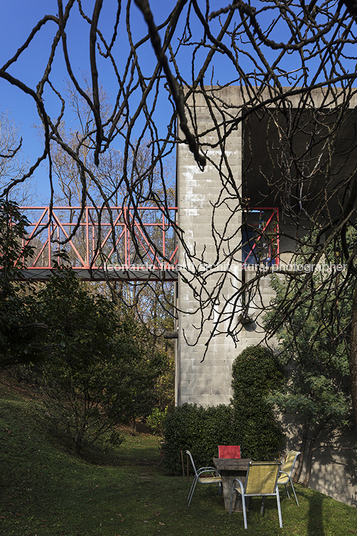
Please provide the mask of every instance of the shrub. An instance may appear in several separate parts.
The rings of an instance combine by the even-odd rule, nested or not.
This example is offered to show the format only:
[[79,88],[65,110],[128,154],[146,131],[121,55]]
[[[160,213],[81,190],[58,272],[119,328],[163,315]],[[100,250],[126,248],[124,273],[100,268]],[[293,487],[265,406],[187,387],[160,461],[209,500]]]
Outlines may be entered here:
[[37,314],[46,320],[47,328],[39,343],[46,349],[47,357],[37,368],[37,380],[43,391],[43,402],[51,429],[55,429],[58,436],[71,443],[77,452],[100,441],[103,436],[108,437],[116,443],[121,440],[115,432],[118,424],[131,422],[135,424],[135,420],[150,414],[155,404],[154,390],[157,380],[168,367],[167,355],[154,349],[146,330],[125,309],[119,314],[113,303],[103,296],[92,293],[79,281],[71,268],[65,268],[57,271],[39,291],[37,302]]
[[262,346],[253,346],[245,349],[234,361],[232,369],[232,379],[234,415],[235,426],[239,433],[242,457],[257,460],[275,459],[283,442],[283,433],[274,416],[273,405],[266,400],[271,391],[278,389],[283,383],[283,374],[272,352]]
[[262,347],[249,347],[239,355],[233,365],[233,378],[232,383],[234,395],[232,401],[232,405],[222,405],[206,408],[192,404],[185,404],[169,411],[164,423],[164,435],[165,465],[171,472],[179,474],[182,470],[181,457],[181,451],[190,450],[192,454],[197,467],[212,465],[212,458],[218,456],[218,445],[240,445],[242,457],[258,460],[274,459],[283,443],[283,435],[280,427],[274,418],[273,407],[268,403],[267,398],[271,391],[281,387],[283,379],[283,374],[272,352]]
[[168,410],[168,405],[164,410],[160,410],[160,408],[154,408],[151,413],[147,418],[146,420],[146,424],[147,424],[154,434],[162,435],[163,434],[164,422],[166,418]]
[[233,420],[233,409],[231,406],[223,405],[205,408],[194,404],[186,404],[174,408],[167,415],[164,425],[164,443],[163,448],[165,451],[165,466],[169,471],[177,474],[181,472],[181,449],[184,454],[186,450],[190,450],[193,456],[197,468],[203,466],[212,465],[212,458],[218,456],[218,444],[239,444],[237,436],[234,431]]

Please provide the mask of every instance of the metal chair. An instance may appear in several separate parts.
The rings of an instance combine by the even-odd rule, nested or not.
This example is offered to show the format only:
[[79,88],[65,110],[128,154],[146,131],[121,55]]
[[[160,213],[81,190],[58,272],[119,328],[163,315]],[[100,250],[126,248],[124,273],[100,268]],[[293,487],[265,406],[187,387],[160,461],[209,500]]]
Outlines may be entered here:
[[290,497],[287,485],[290,483],[297,505],[299,506],[299,504],[293,484],[292,477],[293,472],[295,464],[297,458],[301,453],[297,451],[290,451],[288,453],[282,469],[279,474],[278,481],[278,485],[284,485],[289,499]]
[[277,462],[250,462],[248,468],[244,484],[239,478],[235,478],[233,484],[232,488],[229,513],[232,513],[233,500],[236,493],[241,496],[244,522],[244,528],[247,529],[246,498],[248,497],[259,496],[263,497],[262,501],[261,512],[263,515],[264,509],[265,498],[269,496],[275,496],[277,501],[278,514],[279,518],[279,524],[280,528],[283,528],[280,502],[279,491],[277,483],[281,464]]
[[194,472],[194,477],[187,500],[188,500],[188,506],[190,505],[197,483],[198,482],[202,484],[217,484],[222,485],[222,480],[218,470],[213,467],[202,467],[197,470],[192,457],[191,453],[187,449],[186,453],[190,458],[191,462]]
[[240,446],[225,446],[219,445],[218,450],[219,448],[219,458],[231,458],[240,459],[241,455]]

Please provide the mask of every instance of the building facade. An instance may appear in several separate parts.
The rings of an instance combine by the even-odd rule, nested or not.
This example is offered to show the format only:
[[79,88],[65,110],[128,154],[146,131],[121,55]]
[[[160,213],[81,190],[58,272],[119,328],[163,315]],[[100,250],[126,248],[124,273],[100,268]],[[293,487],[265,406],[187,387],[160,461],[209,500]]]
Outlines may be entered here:
[[[254,322],[254,316],[273,296],[268,276],[260,280],[259,305],[252,300],[248,305],[231,299],[235,294],[238,286],[244,284],[244,278],[254,277],[254,271],[242,270],[251,247],[245,248],[246,241],[242,235],[242,220],[244,203],[254,208],[256,215],[261,207],[278,215],[283,209],[279,192],[267,189],[264,174],[269,174],[271,185],[281,170],[281,163],[274,168],[265,147],[269,129],[267,119],[256,117],[250,125],[249,133],[244,131],[244,122],[231,129],[224,142],[224,159],[218,133],[212,117],[223,127],[226,117],[228,126],[231,117],[236,116],[238,110],[244,113],[242,89],[237,87],[211,89],[220,105],[212,114],[203,95],[196,95],[193,115],[196,128],[201,134],[200,140],[208,162],[203,170],[199,168],[187,144],[179,143],[177,151],[177,190],[178,224],[183,233],[187,250],[181,247],[178,260],[180,273],[176,294],[178,314],[177,323],[176,370],[176,404],[192,403],[207,406],[229,403],[232,395],[231,386],[232,363],[242,350],[251,345],[259,344],[265,335],[259,323]],[[355,477],[356,450],[355,434],[317,445],[311,478],[311,487],[346,503],[356,505],[357,491]],[[288,264],[294,249],[293,235],[294,231],[293,223],[285,217],[285,238],[280,239],[274,262]],[[227,336],[233,306],[237,316],[248,313],[250,321],[244,324],[237,338]],[[214,294],[219,280],[221,284],[215,307],[204,307],[205,297]],[[288,439],[287,448],[298,448],[299,434],[297,428]],[[230,258],[230,272],[235,275],[222,282],[222,270]],[[212,338],[212,328],[215,324],[215,313],[221,325]],[[323,93],[315,93],[315,105],[324,99]],[[312,185],[316,195],[310,203],[317,202],[319,184]],[[230,178],[222,191],[222,173]],[[346,160],[344,172],[349,172],[353,162]],[[292,109],[299,104],[291,97],[290,104]],[[188,265],[195,258],[195,268]],[[202,270],[206,275],[200,280]],[[350,125],[352,137],[354,125]],[[303,137],[298,143],[305,143]],[[195,273],[198,277],[195,284]]]

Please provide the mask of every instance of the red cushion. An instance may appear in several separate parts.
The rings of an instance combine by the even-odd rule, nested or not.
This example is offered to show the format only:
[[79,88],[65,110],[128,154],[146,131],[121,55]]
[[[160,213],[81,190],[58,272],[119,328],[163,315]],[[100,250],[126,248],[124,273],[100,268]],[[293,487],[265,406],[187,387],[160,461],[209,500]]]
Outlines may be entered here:
[[221,446],[221,445],[217,448],[219,448],[219,458],[241,458],[240,447],[241,446]]

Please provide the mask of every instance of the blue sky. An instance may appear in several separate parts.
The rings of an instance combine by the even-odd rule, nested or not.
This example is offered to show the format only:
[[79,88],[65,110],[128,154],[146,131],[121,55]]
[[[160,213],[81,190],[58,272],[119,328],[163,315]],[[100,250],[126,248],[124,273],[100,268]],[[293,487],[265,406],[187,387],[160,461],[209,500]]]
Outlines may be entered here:
[[[2,12],[0,20],[0,33],[1,37],[0,58],[1,66],[7,61],[25,41],[35,24],[46,14],[57,14],[57,2],[53,0],[13,0],[9,2],[2,2]],[[43,145],[43,137],[37,127],[39,120],[33,99],[3,79],[0,79],[0,113],[9,112],[16,124],[23,139],[23,157],[33,163],[36,156],[41,152]],[[22,53],[19,60],[8,68],[8,72],[34,89],[41,77],[48,59],[49,47],[57,29],[56,23],[49,21],[38,33],[28,49]],[[89,25],[81,18],[75,4],[67,29],[68,46],[73,70],[80,82],[89,72],[89,52],[88,47]],[[114,49],[115,58],[120,68],[124,68],[127,57],[128,47],[124,16],[119,24],[118,41]],[[99,25],[106,38],[110,40],[115,17],[116,1],[105,2],[100,18]],[[60,48],[57,53],[50,79],[57,88],[61,90],[66,87],[69,76],[66,71]],[[100,68],[100,81],[109,96],[115,97],[116,84],[113,72],[99,57],[98,61]],[[48,195],[47,164],[43,164],[35,174],[33,182],[37,182],[37,196],[40,202],[47,201]],[[150,43],[140,49],[139,55],[142,69],[148,77],[152,74],[156,59]],[[157,24],[163,21],[177,1],[170,0],[154,0],[151,4]],[[135,42],[148,32],[142,14],[133,3],[131,11]],[[170,109],[167,105],[167,93],[164,91],[157,121],[158,125],[166,129],[166,122],[170,116]],[[53,117],[58,115],[60,108],[60,101],[48,90],[44,95],[45,104]],[[66,128],[76,128],[69,113],[66,117]],[[82,3],[90,16],[92,0],[87,0]],[[189,61],[183,61],[184,68],[189,67]]]
[[[57,2],[53,0],[13,0],[9,3],[2,2],[2,15],[0,19],[1,44],[0,51],[0,64],[4,64],[24,42],[34,26],[45,14],[57,14]],[[2,79],[0,79],[0,112],[10,112],[23,138],[23,155],[31,161],[41,151],[43,138],[37,126],[39,122],[35,104],[32,98]],[[44,70],[48,56],[49,46],[57,29],[56,24],[50,20],[40,31],[27,51],[23,53],[18,61],[7,70],[10,74],[20,79],[34,89]],[[89,57],[88,44],[89,26],[79,15],[77,7],[75,5],[67,30],[68,45],[73,71],[80,81],[89,73]],[[61,50],[59,50],[56,57],[53,71],[50,78],[56,87],[65,89],[69,77],[65,70]],[[116,2],[104,2],[104,6],[100,19],[100,26],[109,41],[113,25]],[[127,40],[124,24],[125,19],[120,22],[118,42],[115,53],[119,66],[124,67],[127,56]],[[109,95],[115,95],[116,85],[112,70],[101,64],[99,57],[100,73],[100,83]],[[47,165],[43,165],[35,176],[38,184],[37,193],[39,200],[48,196]],[[142,64],[147,70],[147,76],[151,75],[155,59],[151,44],[141,49],[140,56]],[[139,10],[133,4],[132,16],[137,39],[146,33],[146,26]],[[49,92],[45,92],[45,103],[56,116],[59,111],[61,102]],[[166,0],[155,0],[154,5],[161,19],[175,3]],[[68,128],[75,128],[69,114],[66,118]],[[89,7],[92,1],[86,0],[83,4],[91,16]]]
[[[57,0],[11,0],[11,2],[1,2],[0,32],[1,37],[0,58],[1,65],[10,58],[23,43],[36,23],[46,14],[57,14]],[[23,155],[32,162],[34,158],[41,150],[43,141],[39,130],[34,127],[39,121],[34,101],[30,97],[0,78],[0,112],[9,111],[23,136]],[[43,72],[48,58],[49,46],[57,29],[56,23],[50,21],[42,28],[29,48],[14,65],[10,66],[7,72],[19,78],[34,89]],[[89,55],[88,44],[89,26],[79,15],[76,3],[67,30],[68,47],[74,73],[81,81],[89,72]],[[213,83],[225,83],[235,78],[236,74],[227,60],[223,55],[217,55],[213,63],[214,71]],[[117,2],[112,0],[103,2],[103,9],[98,23],[108,41],[111,35]],[[120,68],[124,68],[128,49],[124,16],[119,25],[118,40],[113,53]],[[68,75],[65,70],[61,50],[58,50],[50,78],[54,85],[62,90],[67,86]],[[113,99],[116,92],[116,85],[112,70],[99,58],[98,62],[100,69],[100,83]],[[150,0],[156,24],[161,23],[176,4],[176,0]],[[150,43],[140,48],[139,55],[142,69],[147,76],[151,76],[156,59]],[[135,42],[148,32],[142,15],[133,3],[131,13]],[[45,201],[48,194],[47,168],[45,164],[34,176],[38,183],[37,194],[39,201]],[[163,91],[159,111],[156,117],[157,125],[164,130],[171,110],[167,105],[167,93]],[[191,73],[191,50],[183,49],[180,58],[180,68],[189,84]],[[45,103],[53,116],[58,114],[61,102],[48,91],[44,95]],[[191,20],[195,40],[200,41],[202,30],[194,15]],[[82,2],[89,16],[94,0],[86,0]],[[210,4],[213,11],[223,6],[222,0],[213,0]],[[277,27],[276,39],[284,41],[284,27]],[[293,57],[289,55],[284,62],[288,69],[292,69],[294,65]],[[66,127],[76,128],[70,113],[66,117]],[[242,54],[242,67],[252,71],[252,66]],[[269,52],[269,58],[276,56],[277,52]],[[211,82],[210,69],[207,76],[207,83]],[[261,20],[270,15],[263,11]],[[256,5],[262,6],[266,3],[255,1]],[[205,1],[200,0],[200,4],[204,9]],[[218,31],[218,20],[214,29]]]

